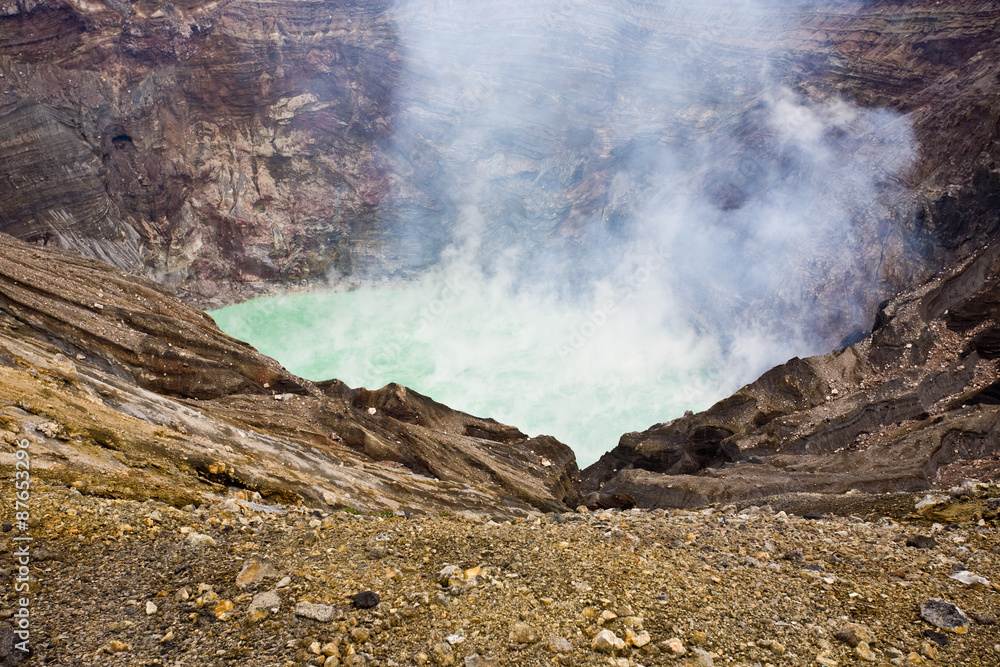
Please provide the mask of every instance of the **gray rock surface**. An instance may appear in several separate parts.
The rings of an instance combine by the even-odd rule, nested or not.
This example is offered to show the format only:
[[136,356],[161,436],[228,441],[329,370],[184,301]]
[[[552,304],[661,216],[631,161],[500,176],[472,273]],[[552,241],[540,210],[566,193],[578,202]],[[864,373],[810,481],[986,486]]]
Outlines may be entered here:
[[336,608],[328,605],[311,603],[305,601],[295,604],[294,615],[326,623],[336,619],[340,611]]
[[931,598],[920,603],[920,612],[921,618],[938,628],[958,632],[966,632],[969,626],[969,620],[963,611],[955,604],[940,598]]
[[252,619],[265,618],[272,613],[276,613],[281,608],[281,601],[277,592],[273,590],[259,593],[254,596],[248,609],[248,616]]

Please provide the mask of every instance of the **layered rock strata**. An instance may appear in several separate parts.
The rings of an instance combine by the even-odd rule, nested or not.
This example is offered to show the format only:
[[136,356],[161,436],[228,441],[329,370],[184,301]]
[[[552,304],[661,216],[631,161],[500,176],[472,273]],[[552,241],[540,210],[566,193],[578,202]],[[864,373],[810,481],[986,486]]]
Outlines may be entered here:
[[[296,377],[248,345],[224,335],[207,315],[185,304],[158,285],[69,252],[35,247],[2,235],[0,242],[0,433],[7,444],[29,440],[35,476],[78,483],[97,495],[159,499],[181,505],[213,497],[257,497],[265,502],[351,508],[360,511],[458,511],[470,509],[504,515],[535,510],[558,511],[577,500],[576,463],[571,449],[549,437],[529,438],[514,428],[461,413],[394,384],[376,391],[352,389],[335,380],[318,384]],[[0,466],[13,466],[13,447],[0,455]]]
[[[408,136],[400,125],[402,77],[420,63],[422,52],[406,47],[399,24],[422,26],[421,20],[382,0],[353,0],[347,3],[293,2],[81,3],[64,0],[33,0],[5,5],[0,18],[0,146],[7,158],[0,168],[0,230],[34,242],[62,245],[158,280],[200,306],[217,305],[334,275],[391,273],[420,264],[424,250],[406,242],[406,220],[437,220],[421,232],[444,243],[458,214],[437,189],[451,157],[433,138]],[[793,14],[786,3],[756,3],[753,15],[734,14],[726,2],[664,9],[655,3],[625,2],[608,10],[628,28],[609,34],[550,15],[553,45],[588,37],[583,49],[554,51],[540,68],[557,67],[602,84],[587,88],[614,96],[614,49],[631,58],[654,46],[643,36],[658,35],[680,50],[692,68],[725,90],[768,63],[780,82],[813,99],[844,95],[864,105],[907,112],[921,146],[920,162],[906,184],[918,193],[914,216],[903,201],[898,214],[858,209],[855,230],[865,241],[865,275],[831,275],[817,298],[829,302],[848,289],[872,311],[880,298],[977,247],[996,230],[988,213],[999,190],[996,163],[998,9],[988,2],[921,2],[822,3]],[[639,173],[630,183],[610,182],[622,155],[650,140],[683,149],[688,134],[707,130],[693,120],[668,131],[652,126],[614,140],[597,159],[570,133],[524,137],[503,149],[511,158],[489,168],[493,184],[557,180],[564,191],[544,216],[553,240],[577,237],[585,220],[612,231],[649,192]],[[727,152],[707,161],[686,187],[718,193],[720,207],[755,197],[755,181],[726,176],[742,155]],[[715,132],[741,137],[743,151],[758,150],[768,140],[759,115],[760,95],[716,110]],[[486,244],[503,245],[535,224],[511,195],[492,214],[500,225]],[[587,127],[610,108],[599,98],[564,101],[569,124]],[[466,24],[441,18],[432,27],[450,39]],[[469,89],[472,105],[504,82],[487,82]],[[829,311],[823,336],[845,326]],[[679,117],[696,119],[706,108],[679,109]],[[511,61],[524,57],[518,40],[510,41]],[[436,114],[433,99],[413,113]],[[870,296],[856,284],[875,285]],[[478,165],[496,149],[485,147]]]

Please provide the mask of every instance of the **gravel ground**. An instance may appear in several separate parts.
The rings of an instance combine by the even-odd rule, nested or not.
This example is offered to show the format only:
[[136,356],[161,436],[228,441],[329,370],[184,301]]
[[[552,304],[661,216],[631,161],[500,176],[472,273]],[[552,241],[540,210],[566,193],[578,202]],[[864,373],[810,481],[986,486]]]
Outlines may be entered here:
[[[41,484],[32,489],[27,530],[16,525],[12,484],[2,486],[4,531],[0,536],[4,619],[16,620],[19,536],[30,536],[30,663],[64,665],[466,665],[912,665],[1000,665],[1000,632],[997,625],[1000,542],[995,514],[957,516],[959,522],[943,525],[914,515],[899,522],[879,515],[877,502],[868,506],[867,520],[859,516],[806,518],[765,507],[715,507],[692,511],[606,511],[535,515],[500,524],[478,516],[369,516],[264,506],[238,499],[198,508],[92,497],[71,488]],[[937,597],[959,606],[969,620],[953,631],[921,619],[921,603]],[[1000,488],[982,484],[971,492],[982,507]],[[18,664],[7,629],[0,664]],[[969,585],[948,576],[964,570],[989,581]],[[885,501],[898,508],[899,495]]]

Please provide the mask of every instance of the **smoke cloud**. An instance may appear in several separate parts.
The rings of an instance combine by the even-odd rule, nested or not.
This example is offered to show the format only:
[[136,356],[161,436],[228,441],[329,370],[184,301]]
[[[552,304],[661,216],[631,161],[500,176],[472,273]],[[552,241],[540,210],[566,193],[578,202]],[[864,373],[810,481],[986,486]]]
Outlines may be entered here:
[[394,12],[406,61],[392,152],[397,166],[394,231],[402,265],[420,276],[442,276],[470,292],[523,300],[525,322],[542,318],[531,307],[572,307],[580,316],[561,332],[552,352],[566,363],[617,374],[684,366],[680,359],[696,359],[722,395],[790,356],[823,352],[834,341],[869,324],[871,294],[879,279],[868,248],[878,221],[891,216],[899,179],[915,158],[915,143],[906,119],[888,110],[860,109],[837,97],[809,97],[790,88],[786,48],[809,3],[682,0],[678,2],[503,0],[492,2],[400,0]]
[[[392,145],[385,147],[392,167],[393,194],[385,221],[391,282],[410,285],[388,314],[375,289],[324,323],[331,343],[345,353],[361,335],[367,341],[354,356],[340,354],[331,373],[357,385],[401,381],[454,407],[494,417],[533,433],[550,432],[574,447],[584,465],[615,445],[620,434],[702,408],[792,356],[824,352],[850,332],[870,326],[872,294],[878,290],[877,228],[894,213],[902,176],[916,157],[915,144],[907,118],[887,110],[857,108],[846,100],[808,90],[796,79],[789,49],[808,3],[725,0],[491,0],[400,0],[392,11],[404,55]],[[408,372],[394,365],[407,358]]]

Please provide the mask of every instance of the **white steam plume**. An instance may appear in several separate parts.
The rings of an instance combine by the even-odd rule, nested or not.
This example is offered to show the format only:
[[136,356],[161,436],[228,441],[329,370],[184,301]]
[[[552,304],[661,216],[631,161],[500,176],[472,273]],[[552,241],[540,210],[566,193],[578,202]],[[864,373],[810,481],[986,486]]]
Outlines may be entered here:
[[[430,318],[399,312],[398,343],[445,341],[446,352],[427,360],[431,382],[415,388],[470,411],[489,410],[489,393],[514,392],[518,398],[496,418],[532,431],[550,430],[576,448],[583,464],[617,444],[611,435],[651,423],[618,423],[569,436],[557,429],[591,418],[598,404],[661,406],[660,422],[684,407],[702,407],[790,356],[821,352],[842,336],[867,325],[872,313],[865,309],[879,277],[868,250],[878,223],[889,218],[894,185],[916,156],[908,119],[886,110],[860,109],[837,97],[806,96],[787,85],[783,45],[809,5],[805,2],[584,0],[399,0],[393,11],[405,57],[391,155],[395,191],[389,227],[403,276],[416,277],[429,300],[450,284],[462,293]],[[464,342],[454,336],[470,319],[502,312],[518,326],[493,323],[498,334]],[[545,349],[551,360],[543,371],[519,367],[529,349]],[[513,381],[489,385],[482,374],[506,364]],[[584,386],[597,398],[594,406],[565,396]],[[531,416],[546,400],[560,408],[544,419]],[[648,377],[650,391],[637,390],[633,379]],[[369,371],[365,383],[394,379]]]

